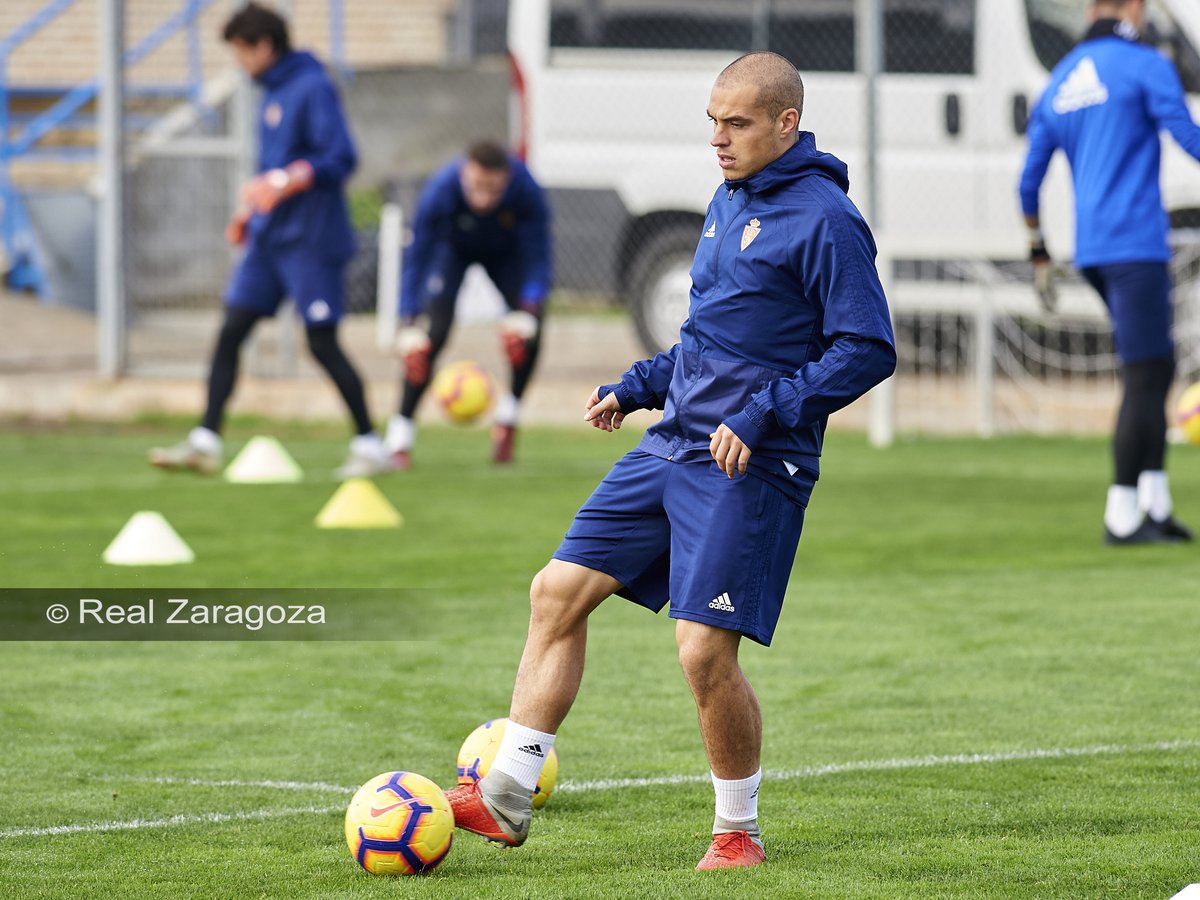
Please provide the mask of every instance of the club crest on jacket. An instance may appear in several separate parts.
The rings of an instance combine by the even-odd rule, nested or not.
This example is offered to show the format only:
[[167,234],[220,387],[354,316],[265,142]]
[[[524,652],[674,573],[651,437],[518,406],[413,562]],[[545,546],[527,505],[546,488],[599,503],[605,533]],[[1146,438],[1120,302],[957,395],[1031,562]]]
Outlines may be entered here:
[[741,250],[745,250],[753,241],[761,231],[760,222],[757,218],[753,218],[748,225],[744,227],[741,240]]

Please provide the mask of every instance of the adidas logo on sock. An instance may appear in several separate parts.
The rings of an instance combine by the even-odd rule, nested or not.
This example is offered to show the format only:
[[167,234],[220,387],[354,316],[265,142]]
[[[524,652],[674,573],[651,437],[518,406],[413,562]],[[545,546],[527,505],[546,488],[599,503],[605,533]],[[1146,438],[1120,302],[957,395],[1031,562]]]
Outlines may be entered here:
[[735,612],[735,608],[731,601],[728,592],[725,592],[710,601],[709,608],[730,613]]
[[539,744],[534,743],[517,748],[520,751],[532,755],[539,758],[544,758],[545,754]]

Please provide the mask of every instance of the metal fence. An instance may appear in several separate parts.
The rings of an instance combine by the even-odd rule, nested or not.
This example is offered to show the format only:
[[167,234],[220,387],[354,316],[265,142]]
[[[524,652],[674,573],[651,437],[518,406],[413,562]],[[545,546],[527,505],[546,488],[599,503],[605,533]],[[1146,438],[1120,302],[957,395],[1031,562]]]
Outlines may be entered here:
[[[721,179],[710,149],[705,104],[716,72],[743,51],[770,48],[795,62],[808,87],[802,126],[851,167],[851,196],[871,219],[897,330],[901,366],[886,405],[885,431],[1106,430],[1117,388],[1111,341],[1100,303],[1079,280],[1067,278],[1062,313],[1047,317],[1034,302],[1014,187],[1023,155],[1025,120],[1054,63],[1085,28],[1084,0],[495,0],[456,0],[442,68],[357,74],[342,85],[364,162],[353,188],[361,216],[360,254],[350,268],[350,308],[373,312],[378,249],[372,212],[384,196],[397,197],[410,213],[420,182],[471,139],[506,132],[550,193],[555,220],[556,308],[561,312],[627,304],[648,350],[671,343],[686,310],[687,270],[708,200]],[[207,355],[221,290],[232,260],[220,233],[248,164],[252,99],[245,91],[213,83],[206,103],[176,113],[153,140],[130,143],[127,220],[130,369],[138,374],[197,370]],[[1181,381],[1200,379],[1200,251],[1189,233],[1179,232],[1174,266]],[[1065,166],[1058,165],[1044,193],[1052,253],[1070,258],[1070,194]],[[1150,3],[1154,34],[1194,88],[1198,68],[1191,37],[1158,1]],[[1179,172],[1194,180],[1196,171],[1167,162],[1167,201]],[[1191,209],[1172,207],[1178,223],[1188,223]]]

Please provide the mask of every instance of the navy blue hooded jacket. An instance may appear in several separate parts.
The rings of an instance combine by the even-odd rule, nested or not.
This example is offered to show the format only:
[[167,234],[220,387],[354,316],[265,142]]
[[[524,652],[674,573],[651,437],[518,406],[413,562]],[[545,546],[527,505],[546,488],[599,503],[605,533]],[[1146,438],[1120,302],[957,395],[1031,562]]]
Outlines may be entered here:
[[690,310],[677,343],[670,351],[634,365],[618,383],[601,389],[601,398],[614,389],[622,410],[664,408],[663,419],[648,430],[639,447],[657,456],[680,461],[709,459],[710,436],[723,421],[752,451],[751,466],[782,460],[816,475],[828,415],[855,400],[894,371],[896,359],[890,314],[874,262],[876,248],[867,224],[848,197],[847,168],[837,157],[818,151],[812,133],[802,132],[796,145],[752,177],[720,186],[710,204],[691,272]]
[[258,171],[265,172],[304,159],[314,168],[313,187],[282,202],[269,215],[256,214],[249,223],[248,238],[252,248],[270,251],[299,250],[324,257],[331,262],[344,262],[354,254],[354,240],[342,187],[357,164],[357,157],[334,85],[318,60],[307,52],[288,52],[257,79],[264,89],[260,111]]
[[487,215],[479,215],[468,206],[461,187],[460,174],[465,158],[457,158],[430,177],[419,198],[412,228],[413,238],[404,251],[399,311],[403,318],[421,314],[421,290],[437,257],[436,248],[450,248],[459,259],[466,262],[493,263],[512,260],[520,267],[520,303],[539,307],[549,293],[551,280],[550,215],[544,192],[522,161],[509,156],[511,177],[508,186],[496,209]]
[[1200,159],[1200,128],[1193,124],[1174,65],[1154,48],[1136,42],[1136,33],[1112,20],[1102,20],[1054,67],[1049,84],[1032,113],[1028,131],[1028,152],[1019,187],[1022,210],[1027,215],[1037,214],[1039,189],[1054,151],[1062,147],[1071,165],[1076,205],[1076,244],[1074,262],[1080,267],[1128,262],[1168,261],[1168,222],[1159,187],[1161,149],[1159,131],[1166,129],[1190,155]]

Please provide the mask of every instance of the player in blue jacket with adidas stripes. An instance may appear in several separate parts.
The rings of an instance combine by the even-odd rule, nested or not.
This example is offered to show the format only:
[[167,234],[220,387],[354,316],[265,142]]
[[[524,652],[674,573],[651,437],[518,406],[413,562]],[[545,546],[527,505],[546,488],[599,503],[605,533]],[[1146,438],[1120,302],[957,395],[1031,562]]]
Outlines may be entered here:
[[1165,468],[1166,400],[1175,371],[1167,218],[1160,193],[1160,131],[1167,130],[1190,155],[1200,160],[1200,128],[1192,121],[1178,76],[1171,62],[1152,47],[1138,43],[1145,16],[1144,0],[1095,0],[1090,9],[1093,22],[1084,39],[1057,64],[1029,122],[1027,155],[1019,189],[1022,208],[1030,231],[1031,255],[1040,282],[1048,275],[1049,258],[1039,225],[1039,189],[1054,151],[1062,148],[1071,164],[1076,211],[1075,264],[1104,300],[1110,315],[1122,371],[1123,395],[1113,438],[1115,476],[1108,492],[1104,519],[1106,543],[1119,544],[1191,540],[1191,531],[1174,519]]
[[874,261],[876,249],[867,224],[849,199],[846,166],[816,148],[812,134],[797,132],[804,97],[800,75],[785,58],[761,51],[741,58],[722,71],[709,98],[712,139],[725,179],[709,206],[694,259],[689,316],[673,349],[634,366],[615,384],[599,387],[587,401],[586,421],[609,432],[635,409],[664,409],[663,417],[609,473],[578,513],[565,539],[531,587],[532,616],[503,741],[489,773],[480,783],[450,792],[457,825],[504,844],[522,844],[528,832],[531,795],[556,731],[570,709],[582,676],[588,615],[613,593],[658,612],[670,600],[680,663],[695,699],[716,793],[713,840],[698,869],[756,865],[765,859],[756,811],[760,780],[761,717],[755,694],[737,662],[742,637],[769,645],[777,622],[819,462],[827,417],[893,373],[896,357],[889,313]]

